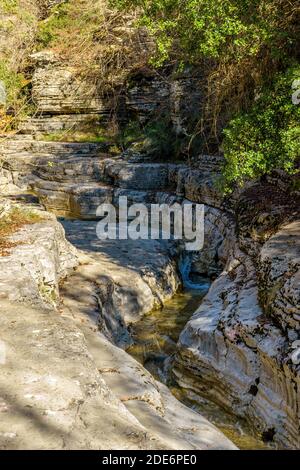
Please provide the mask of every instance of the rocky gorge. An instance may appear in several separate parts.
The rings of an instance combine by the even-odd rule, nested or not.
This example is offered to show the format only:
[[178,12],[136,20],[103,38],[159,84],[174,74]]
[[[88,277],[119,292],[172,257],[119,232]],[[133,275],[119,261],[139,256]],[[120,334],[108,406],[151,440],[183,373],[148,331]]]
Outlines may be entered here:
[[[132,342],[131,327],[154,309],[162,308],[184,284],[179,261],[190,256],[179,243],[156,240],[99,240],[96,236],[96,208],[103,203],[117,204],[120,196],[127,196],[130,203],[167,204],[193,202],[205,205],[205,240],[203,249],[190,257],[188,278],[203,276],[210,279],[210,287],[181,333],[171,363],[171,374],[187,398],[195,402],[207,399],[245,421],[265,439],[282,448],[300,448],[300,336],[300,245],[299,190],[290,194],[286,186],[280,187],[278,173],[266,178],[266,183],[256,182],[228,198],[221,195],[215,183],[222,164],[222,157],[202,155],[193,163],[154,161],[147,155],[135,151],[112,155],[107,142],[64,142],[64,133],[108,118],[110,111],[109,104],[92,95],[70,68],[64,68],[52,51],[43,51],[33,55],[32,96],[37,108],[36,116],[23,122],[17,134],[4,137],[0,143],[0,221],[16,207],[39,215],[40,221],[22,227],[9,238],[12,247],[0,259],[0,370],[0,448],[5,449],[35,448],[148,449],[236,449],[235,445],[205,418],[176,399],[169,389],[125,351]],[[153,113],[163,100],[171,103],[174,126],[182,129],[185,123],[184,96],[192,96],[193,80],[185,78],[167,88],[155,78],[148,78],[127,90],[126,107],[142,121],[148,113]],[[47,141],[43,135],[61,132],[61,141]]]

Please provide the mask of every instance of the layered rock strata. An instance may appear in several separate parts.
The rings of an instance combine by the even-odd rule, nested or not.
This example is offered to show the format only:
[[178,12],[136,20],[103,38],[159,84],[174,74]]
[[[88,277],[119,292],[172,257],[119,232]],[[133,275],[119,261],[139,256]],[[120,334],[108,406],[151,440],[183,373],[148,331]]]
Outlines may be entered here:
[[178,381],[188,394],[205,396],[220,404],[233,413],[246,418],[260,431],[266,440],[272,440],[285,447],[299,448],[300,399],[299,386],[299,318],[300,302],[298,284],[299,273],[300,237],[299,220],[283,226],[261,246],[258,258],[253,260],[240,250],[237,240],[233,239],[230,250],[228,246],[223,254],[226,261],[224,270],[213,284],[203,302],[185,328],[180,337],[174,372]]
[[[168,389],[154,380],[146,370],[122,350],[112,344],[107,331],[114,331],[115,314],[124,315],[123,322],[131,321],[154,302],[154,294],[162,296],[163,284],[159,278],[172,279],[174,290],[178,281],[164,249],[156,247],[157,254],[150,263],[150,252],[155,246],[140,248],[138,253],[128,255],[124,246],[124,259],[117,254],[118,248],[102,247],[102,253],[91,241],[95,239],[94,226],[88,237],[89,227],[67,226],[70,239],[76,240],[81,233],[80,253],[66,240],[62,227],[50,214],[40,211],[41,220],[37,223],[25,226],[9,238],[13,243],[7,256],[1,257],[0,340],[0,448],[8,449],[235,449],[234,445],[206,420],[174,399]],[[80,262],[74,275],[65,280],[58,306],[58,283]],[[2,203],[0,212],[3,217],[15,206],[6,200]],[[132,263],[139,254],[143,258],[146,253],[149,258],[138,266]],[[25,211],[30,208],[19,206]]]
[[[299,448],[299,326],[300,312],[299,285],[299,216],[296,196],[284,195],[277,177],[271,186],[265,182],[252,188],[253,198],[248,200],[235,193],[226,203],[215,188],[215,177],[222,162],[222,158],[202,156],[192,169],[186,164],[152,163],[140,159],[110,158],[102,144],[74,144],[38,141],[40,134],[84,127],[90,119],[106,118],[110,111],[98,96],[76,76],[76,71],[63,67],[52,52],[42,52],[33,57],[36,67],[33,79],[33,94],[40,116],[24,124],[23,134],[1,142],[0,153],[1,161],[0,188],[6,195],[26,191],[34,192],[46,209],[59,215],[89,220],[95,218],[97,206],[103,202],[111,202],[117,206],[119,196],[127,196],[130,202],[156,203],[193,202],[205,204],[205,245],[201,252],[192,254],[191,268],[194,273],[217,277],[201,305],[183,331],[179,341],[174,370],[178,382],[193,398],[204,395],[246,419],[261,431],[265,439],[274,440],[281,446]],[[134,247],[124,245],[121,250],[112,244],[102,245],[94,241],[95,228],[91,222],[67,221],[65,225],[70,240],[81,249],[82,266],[76,271],[73,281],[66,281],[64,315],[81,324],[82,312],[90,312],[100,325],[103,337],[94,339],[103,343],[110,353],[104,355],[107,361],[104,372],[113,385],[125,373],[121,366],[112,372],[108,354],[124,355],[107,341],[125,345],[130,341],[127,325],[174,293],[179,283],[174,261],[179,252],[154,243]],[[24,301],[46,307],[57,302],[58,283],[76,263],[74,252],[65,244],[60,227],[53,219],[45,224],[25,228],[14,237],[23,244],[17,248],[18,257],[11,253],[9,263],[3,257],[1,279],[5,301]],[[160,83],[157,77],[148,77],[139,84],[139,79],[133,81],[127,91],[126,108],[144,124],[161,107],[171,108],[173,122],[179,133],[184,131],[185,119],[180,112],[184,89],[194,85],[184,81],[174,85]],[[143,416],[139,410],[145,410],[148,392],[131,392],[124,416],[133,405],[135,418],[144,426]],[[266,208],[252,215],[251,209],[261,206],[261,196],[269,189],[271,195]],[[150,440],[125,441],[121,439],[124,446],[151,446]],[[161,390],[150,397],[151,406],[161,401],[165,391]],[[280,187],[280,198],[272,200],[275,186]],[[10,265],[14,266],[12,277],[5,274]],[[68,261],[60,261],[62,252],[67,254]],[[164,417],[165,409],[159,405],[160,418]],[[136,408],[133,396],[141,397]],[[286,197],[285,206],[280,207],[280,200]],[[95,447],[102,445],[100,441],[91,441]],[[46,242],[45,235],[48,229],[51,238]],[[72,445],[83,445],[75,438]],[[288,217],[281,217],[284,211],[289,212]],[[32,241],[24,243],[23,235]]]

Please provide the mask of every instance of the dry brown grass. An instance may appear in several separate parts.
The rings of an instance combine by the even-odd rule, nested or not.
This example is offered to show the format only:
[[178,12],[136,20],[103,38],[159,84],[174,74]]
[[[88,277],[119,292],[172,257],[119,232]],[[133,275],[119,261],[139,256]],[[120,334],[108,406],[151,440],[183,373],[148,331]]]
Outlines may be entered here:
[[42,217],[34,212],[26,211],[19,208],[13,208],[10,212],[0,219],[0,256],[6,256],[9,254],[9,250],[15,246],[19,244],[8,239],[14,233],[21,229],[25,225],[29,224],[33,224],[41,221]]
[[0,133],[6,133],[16,124],[24,113],[28,103],[28,99],[25,94],[22,94],[22,88],[27,86],[29,82],[26,75],[26,70],[30,63],[29,58],[30,53],[34,47],[39,15],[39,2],[36,0],[18,0],[12,1],[4,0],[0,0],[0,67],[3,77],[0,73],[0,78],[6,85],[7,93],[9,98],[6,107],[2,106],[0,110]]
[[[62,63],[75,69],[82,80],[86,82],[92,94],[109,95],[117,104],[119,94],[126,78],[131,71],[147,65],[152,45],[149,40],[146,31],[136,27],[137,13],[133,13],[129,15],[110,9],[106,0],[70,0],[59,5],[50,10],[44,9],[48,1],[30,0],[17,0],[18,7],[14,9],[10,13],[4,12],[0,17],[0,25],[5,24],[0,36],[0,61],[4,59],[13,74],[21,72],[28,78],[28,83],[24,82],[24,86],[30,83],[31,68],[30,53],[37,49],[52,49],[60,58]],[[21,99],[16,91],[16,96],[9,116],[4,111],[0,117],[0,133],[7,133],[10,128],[17,128],[19,121],[30,103],[30,97]],[[41,32],[51,24],[51,33],[55,33],[49,42],[45,44],[39,40]],[[62,23],[56,21],[59,16],[61,10],[67,11],[67,19]],[[48,10],[48,16],[43,16]]]
[[110,9],[106,0],[70,0],[67,7],[68,11],[68,20],[62,29],[57,29],[54,39],[48,44],[67,64],[73,66],[83,78],[87,80],[98,92],[103,93],[114,90],[123,84],[125,79],[131,70],[145,66],[148,62],[151,50],[151,44],[145,30],[136,27],[137,11],[127,15],[121,12]]

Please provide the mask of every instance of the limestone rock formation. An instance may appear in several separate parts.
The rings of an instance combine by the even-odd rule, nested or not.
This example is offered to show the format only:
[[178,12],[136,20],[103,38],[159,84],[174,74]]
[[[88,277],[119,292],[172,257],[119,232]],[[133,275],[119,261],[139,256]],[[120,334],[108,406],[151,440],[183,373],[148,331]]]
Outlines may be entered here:
[[[163,449],[231,449],[235,448],[217,429],[200,416],[175,401],[168,390],[153,381],[150,375],[130,357],[91,330],[79,329],[74,322],[54,312],[9,303],[1,300],[1,311],[0,402],[0,445],[1,449]],[[118,387],[120,377],[127,384],[122,391]],[[130,384],[135,384],[136,389],[130,389]],[[166,429],[174,430],[166,433]]]
[[[5,299],[23,304],[38,305],[48,308],[57,305],[59,298],[59,282],[69,274],[78,263],[76,250],[65,238],[63,228],[50,213],[34,210],[41,217],[41,221],[34,224],[26,225],[10,237],[10,241],[16,246],[5,256],[0,256],[0,291],[1,299]],[[16,205],[9,204],[7,211]],[[0,207],[4,205],[0,203]]]
[[[193,255],[192,270],[197,274],[221,275],[213,284],[203,303],[181,335],[174,372],[180,385],[201,395],[205,395],[239,415],[245,417],[266,436],[285,446],[299,447],[299,371],[291,358],[295,351],[294,344],[299,338],[299,296],[297,280],[299,276],[299,230],[296,222],[284,227],[262,245],[247,235],[247,227],[241,226],[239,240],[236,236],[234,214],[231,206],[227,212],[226,204],[215,188],[213,175],[217,173],[220,160],[203,158],[198,162],[198,170],[179,164],[140,162],[108,157],[101,145],[52,143],[20,138],[6,142],[2,146],[3,163],[2,180],[6,189],[14,182],[15,188],[33,190],[47,209],[61,215],[91,219],[95,218],[96,208],[102,202],[112,202],[117,205],[119,195],[127,195],[129,202],[168,203],[189,201],[206,204],[204,251]],[[130,342],[127,325],[155,305],[163,302],[175,292],[179,283],[172,257],[178,257],[178,250],[169,255],[154,246],[132,248],[124,247],[124,256],[110,245],[92,246],[88,228],[80,222],[73,222],[88,241],[90,250],[101,265],[100,271],[87,265],[78,271],[76,283],[97,307],[99,324],[108,339],[122,346]],[[162,262],[159,269],[151,264],[153,251]],[[73,236],[71,232],[70,239],[75,244],[81,245],[81,236]],[[111,259],[126,261],[122,271]],[[125,253],[132,250],[133,260]],[[136,260],[144,260],[140,266]]]
[[58,58],[50,51],[41,51],[32,55],[31,58],[36,67],[35,71],[32,78],[32,98],[37,108],[38,113],[47,114],[72,114],[81,113],[85,114],[94,113],[100,113],[103,109],[103,103],[94,90],[87,86],[85,82],[76,75],[76,70],[69,67],[62,66]]
[[273,439],[283,446],[299,447],[299,366],[297,361],[293,360],[294,344],[299,337],[299,325],[296,318],[300,303],[297,279],[299,275],[299,222],[294,222],[284,227],[263,245],[257,268],[251,259],[239,249],[237,241],[232,240],[231,247],[227,246],[223,254],[227,258],[225,269],[213,284],[203,302],[181,334],[174,372],[180,385],[189,390],[208,397],[214,401],[221,404],[230,411],[247,418],[267,438]]
[[91,358],[82,333],[75,327],[65,321],[54,312],[12,304],[1,301],[1,344],[5,345],[5,356],[1,360],[0,425],[0,448],[5,449],[70,449],[141,448],[155,446],[160,444],[151,440],[146,431],[109,390]]
[[295,221],[284,226],[263,245],[259,262],[259,276],[261,297],[264,303],[264,308],[274,319],[278,323],[279,321],[282,331],[292,331],[300,331],[300,317],[299,313],[300,293],[300,244],[299,240],[300,232],[300,221]]
[[170,86],[167,80],[164,80],[157,76],[149,76],[142,74],[131,78],[130,82],[127,88],[126,99],[126,107],[128,113],[138,118],[141,123],[147,122],[153,115],[155,113],[163,112],[167,108],[169,104]]
[[123,345],[131,341],[126,328],[154,308],[163,305],[165,301],[171,298],[179,287],[180,282],[176,265],[173,259],[171,247],[166,243],[153,240],[99,240],[96,235],[96,222],[70,221],[63,221],[68,239],[84,254],[83,265],[79,267],[73,277],[65,282],[71,292],[73,284],[74,297],[78,305],[89,296],[93,298],[92,303],[95,307],[101,328],[113,342]]

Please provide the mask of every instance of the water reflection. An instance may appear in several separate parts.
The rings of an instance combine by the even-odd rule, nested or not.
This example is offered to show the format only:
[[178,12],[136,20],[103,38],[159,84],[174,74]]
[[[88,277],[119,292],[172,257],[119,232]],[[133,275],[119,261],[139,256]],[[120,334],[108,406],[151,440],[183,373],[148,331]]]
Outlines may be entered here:
[[[245,422],[229,414],[213,403],[201,398],[193,396],[191,392],[187,393],[176,384],[172,376],[172,361],[179,336],[185,325],[199,305],[209,286],[209,281],[202,279],[201,289],[188,289],[175,295],[161,310],[155,310],[147,314],[138,322],[131,327],[131,332],[135,343],[126,350],[149,370],[155,378],[167,384],[172,392],[179,400],[200,413],[216,426],[241,449],[267,449],[271,447],[263,442],[259,436],[255,435]],[[206,289],[202,288],[206,284]]]

